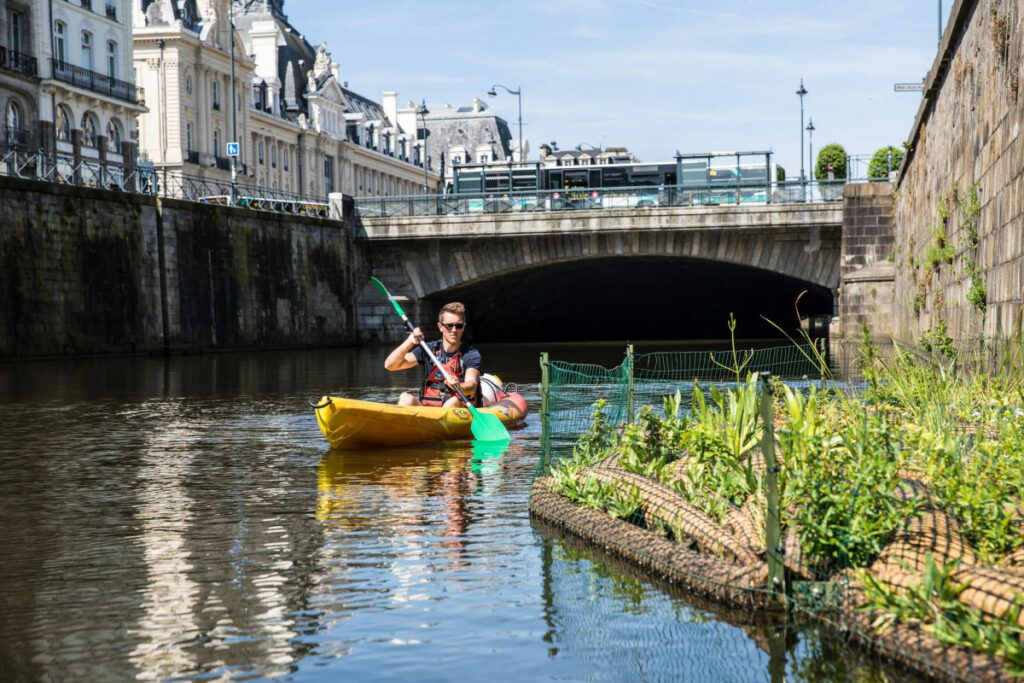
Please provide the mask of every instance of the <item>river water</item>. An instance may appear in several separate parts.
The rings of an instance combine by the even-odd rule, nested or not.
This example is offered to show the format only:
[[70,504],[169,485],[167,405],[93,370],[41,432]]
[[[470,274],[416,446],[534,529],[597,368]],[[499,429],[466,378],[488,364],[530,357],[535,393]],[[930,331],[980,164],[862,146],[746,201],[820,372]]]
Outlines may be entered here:
[[[809,625],[787,625],[716,606],[641,573],[551,528],[530,521],[526,505],[538,458],[538,346],[482,347],[489,369],[518,382],[532,409],[527,428],[514,433],[507,452],[495,454],[465,441],[379,451],[331,452],[306,401],[327,392],[372,400],[389,400],[416,383],[416,374],[383,371],[384,349],[350,349],[151,358],[0,363],[0,679],[9,681],[253,679],[320,680],[514,680],[535,679],[840,680],[890,677],[886,670]],[[615,363],[621,358],[622,346],[552,347],[552,358]]]

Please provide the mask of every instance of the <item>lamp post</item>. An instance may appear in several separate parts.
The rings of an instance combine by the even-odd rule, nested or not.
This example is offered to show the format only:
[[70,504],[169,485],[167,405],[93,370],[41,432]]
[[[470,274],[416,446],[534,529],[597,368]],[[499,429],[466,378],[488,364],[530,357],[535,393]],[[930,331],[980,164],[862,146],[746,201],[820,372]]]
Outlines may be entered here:
[[809,141],[809,157],[808,161],[810,165],[810,170],[812,181],[814,174],[814,169],[815,165],[813,155],[813,132],[815,128],[813,124],[813,118],[810,116],[806,130],[808,131]]
[[425,124],[425,117],[429,112],[424,99],[416,112],[420,115],[423,126],[423,143],[422,152],[423,156],[422,161],[424,169],[424,196],[429,195],[429,182],[428,175],[427,152],[427,139],[428,131]]
[[523,150],[521,104],[521,85],[517,90],[512,90],[505,86],[496,83],[487,93],[491,97],[497,96],[496,88],[501,88],[510,94],[518,96],[518,121],[520,162],[525,162],[525,155]]
[[796,92],[800,99],[800,139],[801,169],[800,180],[803,191],[806,195],[804,156],[804,140],[803,136],[804,130],[804,119],[803,98],[808,92],[805,88],[801,77],[799,89]]
[[[233,20],[233,2],[229,4],[229,31],[230,53],[230,73],[232,142],[237,143],[237,129],[236,96],[234,45],[235,27]],[[237,201],[237,155],[231,155],[231,203],[234,207]],[[220,154],[218,149],[214,154]]]

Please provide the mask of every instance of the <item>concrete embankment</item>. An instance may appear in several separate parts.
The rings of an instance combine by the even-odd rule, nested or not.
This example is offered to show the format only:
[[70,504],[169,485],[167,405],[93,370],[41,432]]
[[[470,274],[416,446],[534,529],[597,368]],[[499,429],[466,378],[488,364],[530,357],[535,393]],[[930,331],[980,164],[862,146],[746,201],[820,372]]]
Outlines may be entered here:
[[151,353],[216,349],[291,347],[347,344],[353,340],[353,270],[355,261],[351,235],[342,222],[237,209],[102,190],[0,177],[0,358],[111,353]]

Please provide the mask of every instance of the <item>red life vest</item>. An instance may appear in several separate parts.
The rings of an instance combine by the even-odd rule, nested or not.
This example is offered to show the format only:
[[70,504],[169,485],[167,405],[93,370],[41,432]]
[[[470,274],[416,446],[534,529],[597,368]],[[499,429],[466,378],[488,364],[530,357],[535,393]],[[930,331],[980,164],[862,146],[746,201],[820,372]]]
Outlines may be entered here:
[[[426,406],[442,406],[453,394],[452,390],[444,383],[444,376],[435,365],[430,371],[419,393],[419,401]],[[465,370],[462,363],[462,353],[461,347],[445,362],[438,358],[439,362],[452,376],[457,377],[460,382],[465,380]],[[439,339],[433,343],[431,350],[436,357],[442,348],[442,343]],[[424,355],[424,363],[430,363],[429,358]]]

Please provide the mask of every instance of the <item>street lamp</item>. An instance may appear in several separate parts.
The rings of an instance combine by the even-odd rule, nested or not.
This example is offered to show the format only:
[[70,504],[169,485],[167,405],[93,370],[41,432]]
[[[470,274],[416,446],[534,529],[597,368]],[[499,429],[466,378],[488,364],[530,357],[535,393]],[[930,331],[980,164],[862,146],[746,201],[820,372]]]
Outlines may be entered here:
[[801,186],[805,188],[804,143],[803,135],[804,131],[804,119],[803,98],[808,92],[805,88],[801,77],[799,89],[796,92],[800,99],[800,138],[801,170],[800,178]]
[[429,112],[424,99],[416,112],[420,115],[423,126],[423,131],[422,162],[424,169],[424,196],[429,195],[428,165],[427,164],[427,139],[428,131],[425,122],[425,117]]
[[[233,3],[229,3],[229,16],[230,68],[231,114],[232,137],[231,141],[237,143],[236,85],[235,78],[235,65],[234,48],[235,26],[233,20]],[[236,205],[238,196],[237,179],[237,154],[231,156],[231,202],[232,206]],[[214,154],[220,154],[219,149]],[[299,192],[303,192],[300,187]]]
[[512,90],[505,86],[496,83],[487,93],[491,97],[497,96],[496,88],[501,88],[510,94],[518,96],[518,121],[520,162],[525,162],[525,156],[523,146],[522,134],[521,97],[521,86],[516,90]]
[[808,161],[810,165],[810,170],[812,181],[814,174],[814,167],[815,165],[813,155],[813,132],[815,128],[813,124],[813,118],[810,116],[806,130],[808,131],[809,139],[809,157]]

